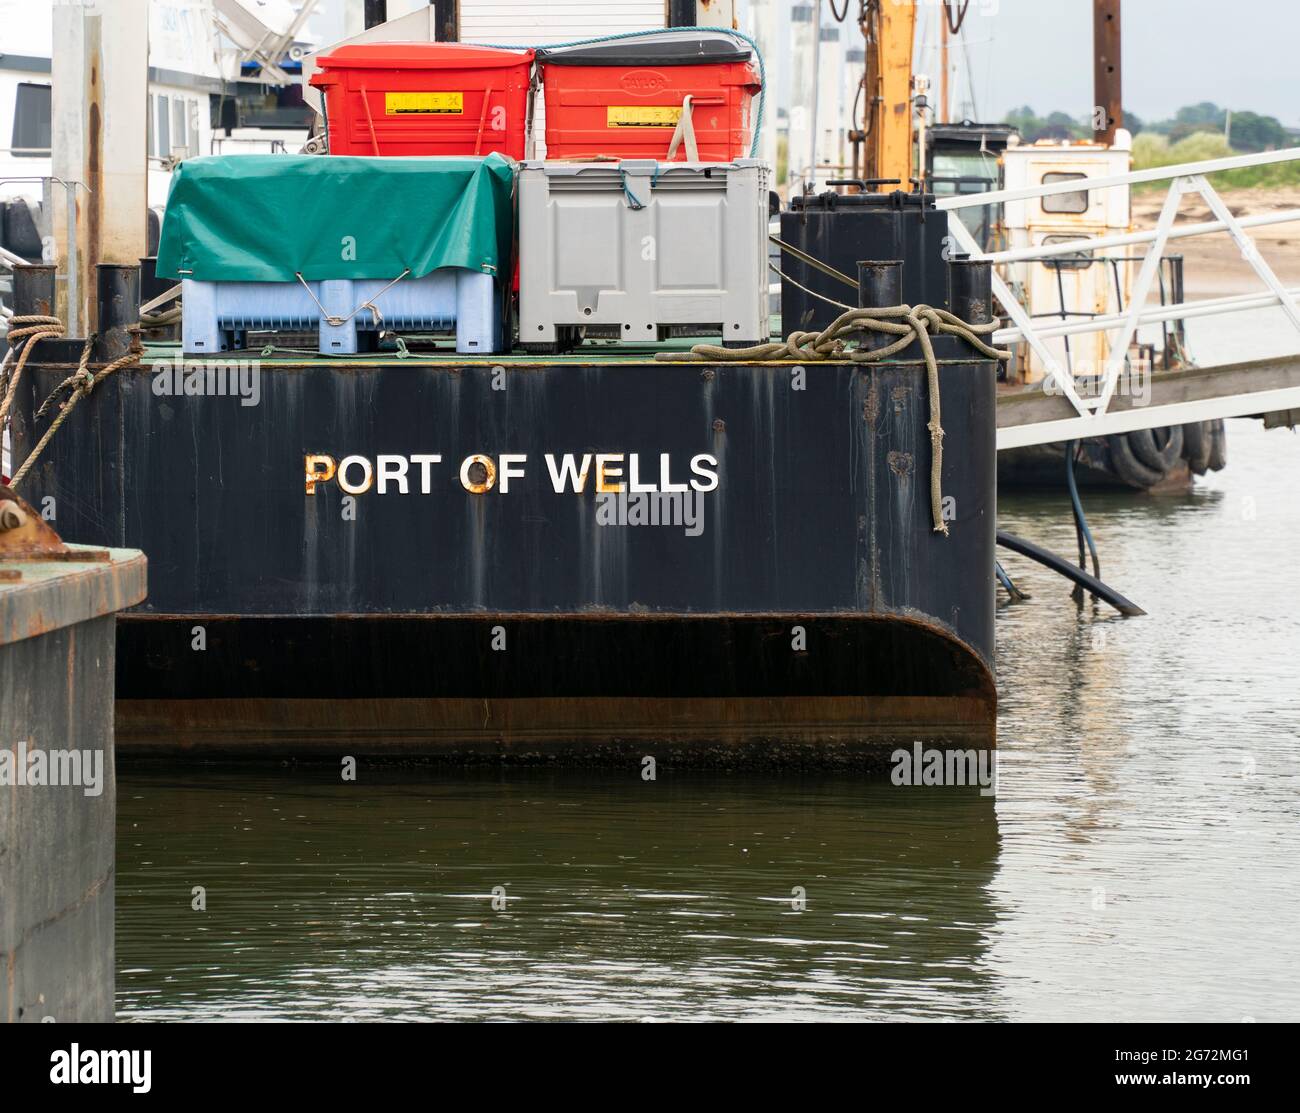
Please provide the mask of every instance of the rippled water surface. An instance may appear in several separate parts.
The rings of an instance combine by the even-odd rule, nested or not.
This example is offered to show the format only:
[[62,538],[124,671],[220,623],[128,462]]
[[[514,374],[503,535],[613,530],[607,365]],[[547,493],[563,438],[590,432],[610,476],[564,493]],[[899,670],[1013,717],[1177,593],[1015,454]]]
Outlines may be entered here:
[[[1296,1020],[1300,1007],[1300,482],[1300,437],[1241,421],[1229,423],[1230,466],[1183,496],[1087,496],[1106,578],[1151,614],[1122,620],[1102,606],[1075,607],[1062,580],[1012,555],[1003,562],[1032,600],[999,610],[1000,762],[997,800],[967,790],[903,789],[850,777],[723,777],[522,772],[366,771],[351,785],[319,771],[122,770],[119,778],[118,995],[121,1018],[970,1018],[1126,1020]],[[1003,498],[1000,524],[1068,554],[1075,540],[1064,496]],[[207,911],[192,911],[193,887],[204,886]]]

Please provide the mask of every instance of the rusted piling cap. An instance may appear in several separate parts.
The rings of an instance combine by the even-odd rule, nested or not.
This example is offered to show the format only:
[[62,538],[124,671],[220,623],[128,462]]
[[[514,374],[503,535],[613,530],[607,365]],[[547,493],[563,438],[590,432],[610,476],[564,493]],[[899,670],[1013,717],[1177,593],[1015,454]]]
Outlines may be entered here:
[[0,646],[122,610],[144,600],[146,583],[146,560],[138,550],[118,550],[66,544],[40,514],[7,485],[0,485]]

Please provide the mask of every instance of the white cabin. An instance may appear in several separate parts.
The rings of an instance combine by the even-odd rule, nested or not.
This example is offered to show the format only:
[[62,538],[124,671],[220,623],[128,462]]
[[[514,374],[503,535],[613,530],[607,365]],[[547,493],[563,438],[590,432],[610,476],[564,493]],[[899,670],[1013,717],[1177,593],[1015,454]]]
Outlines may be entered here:
[[[1095,252],[1092,258],[1072,255],[1008,264],[1006,279],[1019,290],[1030,314],[1045,321],[1053,314],[1076,320],[1085,315],[1113,313],[1127,307],[1132,285],[1132,249],[1122,247]],[[1005,203],[1004,221],[1008,248],[1013,249],[1126,233],[1131,224],[1128,189],[1083,190]],[[1120,128],[1111,147],[1085,142],[1044,141],[1009,146],[1003,153],[1004,188],[1012,190],[1076,179],[1080,181],[1127,173],[1131,167],[1131,137]],[[1055,357],[1079,376],[1099,374],[1110,354],[1107,335],[1101,332],[1070,337],[1068,353],[1064,337],[1044,341]],[[1039,381],[1045,372],[1040,359],[1025,344],[1022,376],[1027,383]]]

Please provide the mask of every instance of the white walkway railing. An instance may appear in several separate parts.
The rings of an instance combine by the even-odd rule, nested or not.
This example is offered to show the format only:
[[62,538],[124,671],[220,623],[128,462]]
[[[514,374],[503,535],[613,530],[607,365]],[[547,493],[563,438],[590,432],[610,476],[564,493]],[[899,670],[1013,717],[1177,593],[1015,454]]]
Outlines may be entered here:
[[[1300,332],[1300,289],[1285,289],[1245,229],[1300,219],[1300,208],[1238,220],[1204,176],[1211,173],[1245,167],[1300,161],[1300,148],[1196,162],[1087,179],[1086,189],[1128,188],[1137,183],[1169,180],[1169,188],[1154,230],[1104,237],[1072,239],[1067,242],[984,254],[957,214],[957,210],[1081,191],[1079,179],[1017,189],[940,198],[938,208],[949,213],[949,231],[962,252],[998,264],[1089,253],[1114,247],[1143,244],[1148,246],[1126,310],[1086,320],[1059,324],[1037,324],[996,270],[993,277],[993,293],[1014,325],[993,335],[996,344],[1024,340],[1046,367],[1044,385],[1067,398],[1081,419],[1070,422],[1073,436],[1103,435],[1143,426],[1130,409],[1121,418],[1107,412],[1139,325],[1279,305]],[[1265,287],[1259,294],[1150,306],[1146,304],[1166,246],[1170,240],[1227,231]],[[1107,360],[1097,397],[1081,398],[1074,379],[1044,343],[1048,338],[1102,331],[1110,334],[1114,358]],[[1183,195],[1200,194],[1216,219],[1177,227],[1174,222]],[[1299,389],[1270,393],[1270,408],[1300,408]],[[1223,416],[1244,412],[1241,401],[1224,398]],[[1149,426],[1168,424],[1171,414],[1152,414]],[[1037,443],[1026,430],[1017,435],[1017,443]],[[1201,403],[1197,411],[1199,420],[1214,406]]]

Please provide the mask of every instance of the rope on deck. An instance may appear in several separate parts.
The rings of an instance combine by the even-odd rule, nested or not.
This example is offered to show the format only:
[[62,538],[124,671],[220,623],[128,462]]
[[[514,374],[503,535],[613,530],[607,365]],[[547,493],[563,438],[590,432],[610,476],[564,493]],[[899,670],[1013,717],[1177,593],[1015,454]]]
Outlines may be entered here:
[[[943,333],[960,336],[990,360],[1009,361],[1011,352],[991,346],[982,338],[999,328],[997,321],[983,324],[967,323],[948,311],[925,305],[848,309],[820,332],[793,331],[786,340],[739,348],[727,348],[711,344],[696,344],[689,352],[656,354],[656,360],[666,362],[798,361],[845,360],[861,363],[880,361],[901,352],[915,341],[920,345],[927,370],[929,402],[929,429],[932,449],[930,493],[934,533],[949,534],[943,515],[941,481],[943,435],[938,367],[930,336]],[[892,335],[897,339],[875,350],[849,344],[860,339],[864,330]]]
[[[64,324],[58,317],[39,315],[16,315],[10,318],[7,339],[11,347],[0,367],[0,428],[4,427],[9,415],[14,397],[28,360],[39,341],[46,338],[62,338],[65,334]],[[7,375],[8,368],[16,353],[16,368],[11,375]]]
[[[82,398],[87,397],[100,382],[119,370],[139,363],[143,353],[140,338],[141,326],[129,326],[126,331],[131,335],[130,349],[126,354],[107,364],[97,372],[90,372],[89,361],[95,337],[91,336],[86,339],[79,361],[78,368],[55,388],[36,411],[35,418],[39,419],[45,415],[59,396],[67,392],[67,397],[60,403],[57,415],[10,481],[10,488],[16,489],[61,426]],[[14,388],[32,343],[30,339],[19,359],[19,364],[0,413],[0,420],[7,415]],[[42,318],[46,323],[46,331],[41,335],[64,336],[63,324],[56,318]]]

